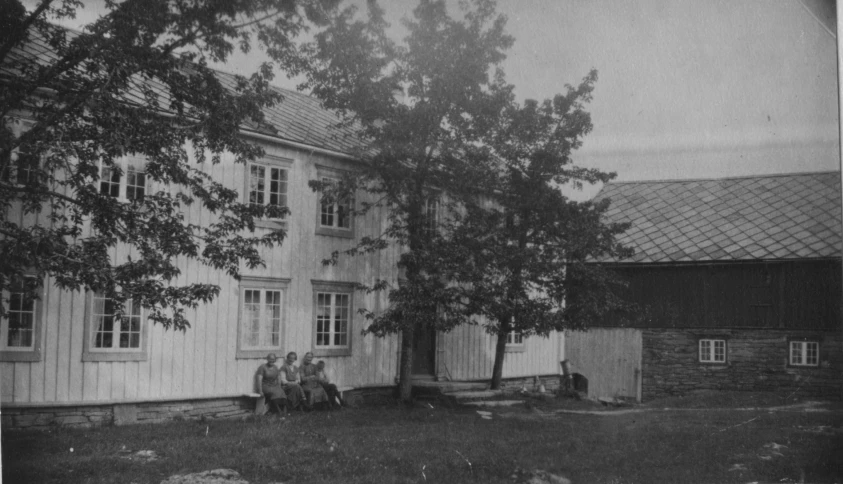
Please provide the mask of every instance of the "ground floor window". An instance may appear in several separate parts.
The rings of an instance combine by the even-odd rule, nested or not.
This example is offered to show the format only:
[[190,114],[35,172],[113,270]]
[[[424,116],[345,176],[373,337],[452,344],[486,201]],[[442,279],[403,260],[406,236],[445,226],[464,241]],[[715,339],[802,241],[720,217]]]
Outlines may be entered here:
[[126,361],[143,360],[147,358],[145,341],[146,337],[146,323],[143,317],[143,308],[140,300],[134,299],[126,300],[122,306],[116,301],[98,292],[89,292],[86,303],[85,340],[83,355],[83,361]]
[[281,351],[286,310],[285,294],[290,280],[269,278],[243,277],[240,286],[240,307],[237,358],[263,358],[269,353]]
[[0,320],[0,361],[36,361],[40,359],[40,300],[35,296],[40,286],[34,277],[27,277],[20,279],[12,279],[8,287],[3,289],[2,296],[5,313]]
[[522,332],[513,330],[507,333],[506,342],[506,352],[520,352],[525,350],[524,342],[524,337]]
[[726,363],[726,341],[722,339],[699,339],[699,361],[705,363]]
[[815,341],[790,341],[790,356],[789,361],[791,366],[805,366],[814,367],[819,365],[819,342]]
[[353,297],[354,285],[346,283],[314,282],[314,341],[313,345],[314,353],[318,355],[346,355],[351,353],[350,340],[353,317]]

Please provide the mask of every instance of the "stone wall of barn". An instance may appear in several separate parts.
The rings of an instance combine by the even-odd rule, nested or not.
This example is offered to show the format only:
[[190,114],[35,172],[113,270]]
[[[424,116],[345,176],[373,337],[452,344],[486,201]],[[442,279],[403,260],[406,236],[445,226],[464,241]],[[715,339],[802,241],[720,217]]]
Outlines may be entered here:
[[[813,397],[840,398],[843,393],[843,343],[839,332],[779,330],[719,329],[689,329],[647,329],[643,331],[642,388],[644,401],[665,397],[685,395],[698,390],[771,391],[787,396],[792,394]],[[820,341],[819,367],[796,367],[788,365],[789,343],[791,339],[807,339]],[[698,340],[703,339],[725,339],[727,343],[727,360],[725,364],[700,363],[699,359]]]

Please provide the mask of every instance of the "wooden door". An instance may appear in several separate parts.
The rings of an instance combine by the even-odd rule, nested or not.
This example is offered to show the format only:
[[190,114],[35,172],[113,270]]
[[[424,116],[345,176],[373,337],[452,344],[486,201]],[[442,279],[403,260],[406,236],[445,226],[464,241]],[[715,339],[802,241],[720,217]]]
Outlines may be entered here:
[[637,401],[641,401],[642,336],[642,331],[637,329],[603,328],[593,328],[585,332],[575,331],[566,331],[565,344],[565,357],[570,363],[572,372],[582,374],[588,381],[588,398],[611,397],[633,398]]

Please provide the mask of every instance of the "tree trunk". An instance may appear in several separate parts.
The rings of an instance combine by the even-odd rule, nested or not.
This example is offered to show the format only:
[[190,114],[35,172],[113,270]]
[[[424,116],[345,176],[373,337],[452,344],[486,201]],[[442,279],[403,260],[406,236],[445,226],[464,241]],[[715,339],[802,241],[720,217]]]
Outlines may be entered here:
[[412,389],[412,375],[413,353],[413,346],[415,335],[415,328],[405,328],[402,332],[402,338],[401,353],[399,365],[399,383],[398,387],[400,400],[406,403],[410,403],[412,399],[411,393]]
[[493,371],[491,383],[491,389],[496,390],[500,388],[502,377],[502,371],[506,350],[507,333],[503,332],[500,332],[497,337],[494,365],[493,366]]

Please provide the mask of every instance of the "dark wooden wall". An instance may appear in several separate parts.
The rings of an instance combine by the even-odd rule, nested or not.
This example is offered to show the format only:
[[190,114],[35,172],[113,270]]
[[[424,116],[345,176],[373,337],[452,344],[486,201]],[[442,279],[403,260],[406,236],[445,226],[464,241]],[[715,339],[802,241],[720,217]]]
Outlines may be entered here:
[[633,320],[621,323],[621,318],[612,315],[604,320],[599,326],[736,328],[827,329],[839,328],[841,319],[841,261],[821,260],[820,261],[754,262],[725,264],[694,264],[670,266],[647,265],[618,267],[616,271],[630,284],[620,292],[623,298],[640,306]]

